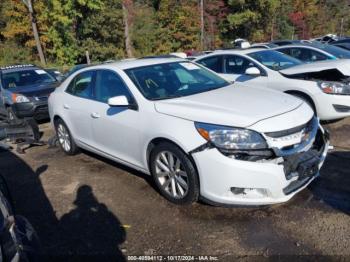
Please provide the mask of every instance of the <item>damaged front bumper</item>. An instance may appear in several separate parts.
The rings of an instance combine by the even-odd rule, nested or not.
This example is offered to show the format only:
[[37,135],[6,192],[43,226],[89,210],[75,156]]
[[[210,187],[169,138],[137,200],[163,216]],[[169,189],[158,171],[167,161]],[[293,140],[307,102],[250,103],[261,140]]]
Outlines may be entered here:
[[271,147],[270,153],[274,156],[259,156],[257,159],[252,156],[245,160],[233,159],[221,152],[215,148],[200,149],[192,152],[191,154],[197,165],[198,171],[200,178],[200,190],[202,198],[206,201],[213,204],[244,205],[266,205],[286,202],[290,199],[298,192],[305,188],[309,183],[319,175],[319,170],[323,164],[327,154],[329,143],[329,133],[319,125],[317,120],[313,119],[311,127],[312,129],[305,140],[296,146],[283,148]]

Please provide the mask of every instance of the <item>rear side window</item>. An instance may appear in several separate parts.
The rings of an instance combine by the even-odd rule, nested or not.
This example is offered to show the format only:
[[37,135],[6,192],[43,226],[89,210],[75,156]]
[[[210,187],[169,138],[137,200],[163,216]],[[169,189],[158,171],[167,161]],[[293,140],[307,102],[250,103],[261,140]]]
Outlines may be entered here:
[[93,98],[93,81],[95,73],[95,71],[85,71],[87,72],[83,72],[78,75],[71,81],[66,90],[67,93],[80,97],[85,98]]
[[255,66],[251,61],[243,57],[231,55],[225,57],[225,73],[230,74],[244,74],[247,68]]
[[129,102],[133,101],[132,100],[132,97],[128,89],[120,77],[117,73],[111,71],[105,70],[99,70],[96,74],[95,97],[96,100],[102,102],[107,103],[109,98],[111,98],[117,96],[126,96]]
[[223,56],[210,56],[212,57],[205,58],[198,61],[196,62],[218,73],[223,73]]

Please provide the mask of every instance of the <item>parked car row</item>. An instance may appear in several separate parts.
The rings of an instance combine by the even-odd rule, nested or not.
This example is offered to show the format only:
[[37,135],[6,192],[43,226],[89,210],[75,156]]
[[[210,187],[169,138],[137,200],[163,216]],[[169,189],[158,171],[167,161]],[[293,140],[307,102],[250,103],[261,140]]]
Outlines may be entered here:
[[[278,47],[278,43],[256,46],[252,48],[210,51],[198,55],[193,53],[190,61],[184,58],[176,58],[176,54],[104,63],[99,65],[74,67],[59,84],[48,72],[32,66],[20,66],[1,69],[1,92],[4,113],[25,116],[36,115],[41,95],[45,93],[43,100],[58,138],[59,145],[66,154],[73,155],[82,148],[129,166],[152,176],[161,194],[168,200],[177,204],[188,204],[200,199],[212,204],[245,205],[268,205],[287,201],[304,188],[316,178],[327,154],[329,143],[329,133],[320,126],[320,121],[335,120],[350,116],[350,61],[346,50],[303,41]],[[33,107],[32,114],[20,114],[20,108]],[[301,59],[304,55],[304,51],[311,52],[311,58]],[[40,83],[35,87],[31,88],[35,83]]]

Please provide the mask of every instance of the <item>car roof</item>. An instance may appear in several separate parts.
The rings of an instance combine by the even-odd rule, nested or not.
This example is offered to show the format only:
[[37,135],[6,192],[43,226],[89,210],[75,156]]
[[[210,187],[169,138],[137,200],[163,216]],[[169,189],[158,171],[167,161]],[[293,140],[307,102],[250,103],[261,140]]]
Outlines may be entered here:
[[249,48],[245,49],[236,49],[220,50],[216,50],[212,53],[207,55],[203,55],[196,58],[196,60],[199,59],[206,57],[209,57],[215,55],[235,54],[240,55],[246,55],[250,53],[261,51],[264,51],[269,50],[271,49],[261,48],[254,48],[250,49]]
[[329,46],[329,44],[317,42],[303,42],[299,43],[292,44],[276,47],[276,49],[280,48],[293,47],[303,47],[314,48],[323,50],[324,47]]
[[41,68],[31,64],[27,64],[25,65],[12,65],[4,66],[0,67],[0,71],[3,73],[9,73],[14,72],[25,71],[29,69],[41,69]]
[[114,68],[122,70],[130,69],[140,67],[154,65],[167,63],[178,62],[189,62],[188,60],[180,58],[139,58],[141,59],[137,59],[129,60],[131,59],[125,60],[121,60],[116,62],[91,66],[88,67],[88,69],[111,68]]

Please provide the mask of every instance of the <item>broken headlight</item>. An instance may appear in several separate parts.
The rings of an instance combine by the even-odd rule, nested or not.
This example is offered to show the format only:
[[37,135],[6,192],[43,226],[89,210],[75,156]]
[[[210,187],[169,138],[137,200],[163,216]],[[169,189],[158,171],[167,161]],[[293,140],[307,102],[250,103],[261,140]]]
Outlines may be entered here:
[[236,128],[210,124],[200,123],[195,123],[195,126],[200,135],[209,142],[210,142],[216,147],[220,149],[227,150],[259,150],[267,148],[267,144],[264,138],[258,133],[254,131],[242,128]]
[[318,85],[323,92],[329,94],[348,95],[350,95],[350,87],[349,85],[338,82],[318,82]]

